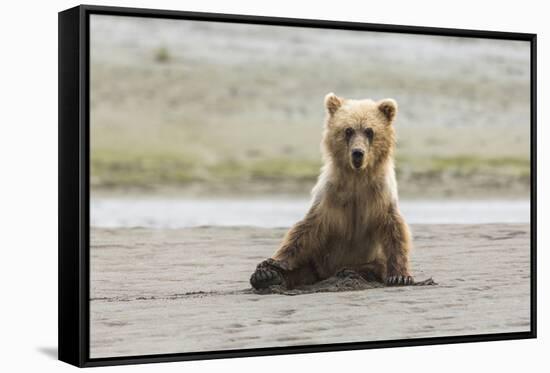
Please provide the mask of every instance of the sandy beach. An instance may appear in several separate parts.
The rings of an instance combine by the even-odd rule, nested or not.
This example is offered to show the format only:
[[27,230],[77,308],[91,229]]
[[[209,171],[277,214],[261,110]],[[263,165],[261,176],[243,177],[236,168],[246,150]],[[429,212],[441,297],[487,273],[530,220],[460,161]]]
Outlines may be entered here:
[[529,246],[530,232],[528,224],[434,225],[412,225],[415,238],[412,265],[417,281],[432,277],[439,285],[395,288],[377,288],[355,291],[314,293],[292,296],[276,294],[260,295],[251,291],[248,279],[255,265],[274,251],[286,229],[279,228],[225,227],[204,227],[176,229],[119,228],[115,229],[91,228],[91,304],[90,352],[92,358],[115,356],[169,353],[347,342],[527,331],[530,324],[529,295]]

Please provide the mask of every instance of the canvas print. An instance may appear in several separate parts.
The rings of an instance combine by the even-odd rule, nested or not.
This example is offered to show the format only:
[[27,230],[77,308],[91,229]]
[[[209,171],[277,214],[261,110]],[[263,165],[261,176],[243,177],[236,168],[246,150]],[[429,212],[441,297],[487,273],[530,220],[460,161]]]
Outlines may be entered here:
[[90,18],[90,183],[89,354],[93,358],[235,350],[519,332],[531,330],[530,307],[530,179],[530,43],[522,41],[347,30],[92,14]]

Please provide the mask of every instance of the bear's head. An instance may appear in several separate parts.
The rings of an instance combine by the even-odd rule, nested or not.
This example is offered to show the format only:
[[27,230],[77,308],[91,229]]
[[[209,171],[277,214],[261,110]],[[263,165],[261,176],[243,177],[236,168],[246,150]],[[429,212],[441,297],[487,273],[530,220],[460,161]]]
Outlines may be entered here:
[[336,167],[358,174],[374,172],[378,167],[392,156],[395,140],[395,133],[393,123],[397,113],[397,103],[392,99],[385,99],[378,101],[367,99],[359,100],[345,99],[330,93],[325,98],[325,106],[327,114],[323,139],[323,150]]

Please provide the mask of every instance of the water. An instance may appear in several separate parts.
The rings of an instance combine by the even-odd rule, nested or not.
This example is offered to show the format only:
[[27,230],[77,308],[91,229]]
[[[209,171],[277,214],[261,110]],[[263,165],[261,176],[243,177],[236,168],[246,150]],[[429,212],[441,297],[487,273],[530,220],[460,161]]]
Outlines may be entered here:
[[[289,227],[303,217],[309,205],[309,199],[299,199],[214,199],[138,198],[93,198],[91,202],[91,225],[95,227],[113,228],[124,227],[179,228],[198,226],[248,226],[271,227]],[[399,202],[401,210],[410,224],[474,224],[497,223],[528,223],[530,219],[530,202],[526,200],[477,200],[473,201],[415,200]]]

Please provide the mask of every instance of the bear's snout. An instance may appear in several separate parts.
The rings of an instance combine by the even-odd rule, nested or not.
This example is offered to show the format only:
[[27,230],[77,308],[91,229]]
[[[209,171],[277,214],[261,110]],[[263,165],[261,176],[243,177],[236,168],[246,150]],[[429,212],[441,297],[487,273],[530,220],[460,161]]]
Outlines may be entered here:
[[357,169],[361,168],[362,164],[363,166],[364,151],[360,149],[353,149],[351,153],[353,166]]

